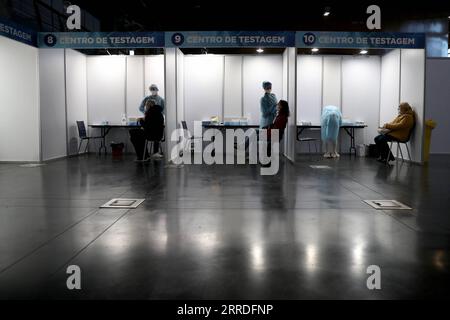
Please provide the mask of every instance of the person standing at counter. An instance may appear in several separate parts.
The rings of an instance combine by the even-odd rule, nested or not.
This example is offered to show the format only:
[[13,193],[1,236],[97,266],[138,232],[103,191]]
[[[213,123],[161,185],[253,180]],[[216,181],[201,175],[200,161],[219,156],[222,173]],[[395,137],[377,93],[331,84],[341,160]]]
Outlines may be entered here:
[[321,120],[321,136],[325,147],[325,151],[324,158],[339,158],[340,156],[337,150],[337,145],[340,128],[342,124],[342,114],[339,108],[335,106],[327,106],[323,108]]
[[265,81],[263,84],[263,88],[265,92],[264,96],[261,98],[260,103],[261,116],[260,123],[260,128],[264,129],[269,127],[273,122],[275,118],[277,111],[277,103],[278,101],[276,95],[272,93],[272,83]]
[[161,112],[164,112],[165,104],[165,100],[160,96],[159,95],[159,89],[157,85],[153,84],[149,87],[151,94],[152,95],[145,97],[140,106],[139,109],[141,113],[145,113],[145,106],[148,100],[149,100],[153,101],[155,105],[159,106],[162,108]]

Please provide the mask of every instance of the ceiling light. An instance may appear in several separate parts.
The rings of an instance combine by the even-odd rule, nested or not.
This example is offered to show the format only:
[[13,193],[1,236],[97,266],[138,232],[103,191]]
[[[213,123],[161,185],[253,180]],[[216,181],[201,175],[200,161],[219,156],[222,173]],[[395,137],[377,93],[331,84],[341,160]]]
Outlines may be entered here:
[[313,48],[311,51],[314,53],[319,52],[319,49],[317,48]]
[[261,48],[259,48],[255,51],[257,51],[257,53],[262,53],[265,51]]
[[324,16],[326,17],[330,15],[331,13],[331,9],[330,7],[326,7],[324,12],[323,15]]
[[364,49],[360,51],[360,54],[364,55],[368,53],[368,51]]
[[134,50],[130,50],[129,53],[130,56],[134,56],[135,55],[135,51]]

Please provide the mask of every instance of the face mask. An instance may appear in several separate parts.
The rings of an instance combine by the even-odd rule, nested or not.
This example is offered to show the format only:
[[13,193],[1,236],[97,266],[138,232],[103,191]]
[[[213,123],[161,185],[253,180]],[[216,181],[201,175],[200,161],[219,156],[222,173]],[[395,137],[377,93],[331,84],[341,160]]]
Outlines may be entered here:
[[154,97],[155,96],[159,93],[157,91],[153,91],[152,89],[151,93]]

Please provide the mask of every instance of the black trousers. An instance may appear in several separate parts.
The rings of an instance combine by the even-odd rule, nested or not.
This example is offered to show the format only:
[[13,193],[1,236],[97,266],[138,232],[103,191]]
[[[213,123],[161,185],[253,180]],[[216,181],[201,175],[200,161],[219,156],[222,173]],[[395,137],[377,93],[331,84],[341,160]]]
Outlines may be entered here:
[[[379,153],[381,158],[385,160],[387,159],[389,151],[389,147],[388,142],[390,142],[396,140],[392,137],[388,135],[384,134],[381,134],[376,137],[375,138],[374,140],[377,146],[378,152]],[[392,151],[389,155],[389,159],[395,158],[394,157],[392,153]]]
[[[130,135],[130,139],[135,149],[136,153],[138,159],[144,159],[143,155],[144,151],[146,138],[144,130],[140,129],[131,129],[129,132]],[[160,142],[154,142],[153,145],[153,153],[158,153],[160,148]],[[145,159],[149,157],[148,149],[145,155]]]

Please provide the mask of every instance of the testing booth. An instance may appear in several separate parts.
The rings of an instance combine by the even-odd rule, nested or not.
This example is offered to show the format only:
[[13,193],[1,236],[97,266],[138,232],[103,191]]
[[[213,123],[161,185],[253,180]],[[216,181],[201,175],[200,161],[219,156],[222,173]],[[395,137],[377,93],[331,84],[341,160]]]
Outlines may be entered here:
[[[298,50],[297,61],[297,111],[298,141],[303,136],[320,139],[320,131],[313,131],[320,123],[322,108],[329,105],[340,107],[343,116],[343,129],[340,135],[340,149],[342,153],[355,152],[357,146],[371,145],[379,127],[396,118],[398,105],[402,102],[408,102],[414,110],[416,121],[414,132],[410,141],[411,157],[413,162],[422,163],[422,157],[425,105],[425,38],[423,34],[381,33],[372,32],[366,33],[338,32],[296,32],[296,42]],[[306,144],[297,143],[297,153],[310,152]],[[406,149],[401,152],[407,157]],[[395,155],[397,150],[393,149]]]
[[400,102],[407,102],[413,107],[416,117],[416,126],[410,142],[412,162],[422,163],[425,104],[425,40],[423,34],[351,33],[327,32],[219,32],[71,33],[42,33],[22,40],[10,35],[0,35],[0,61],[2,73],[0,85],[0,161],[44,161],[78,154],[80,142],[77,121],[83,121],[90,136],[102,136],[100,140],[90,145],[90,152],[106,151],[112,142],[125,142],[127,152],[133,152],[127,130],[141,114],[139,107],[151,84],[156,84],[165,102],[166,137],[164,147],[167,161],[171,161],[171,151],[177,142],[170,139],[172,132],[185,124],[189,131],[194,134],[194,122],[203,121],[223,125],[238,122],[249,127],[259,127],[260,99],[264,94],[262,81],[271,81],[276,98],[289,101],[291,115],[281,148],[282,154],[292,161],[296,161],[296,155],[310,151],[298,140],[302,137],[320,138],[320,115],[324,106],[333,105],[341,108],[345,124],[354,129],[343,128],[340,140],[341,153],[354,152],[357,146],[372,144],[378,128],[395,117]]

